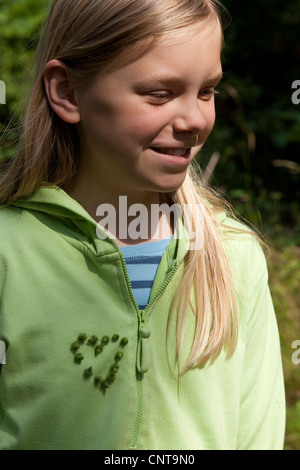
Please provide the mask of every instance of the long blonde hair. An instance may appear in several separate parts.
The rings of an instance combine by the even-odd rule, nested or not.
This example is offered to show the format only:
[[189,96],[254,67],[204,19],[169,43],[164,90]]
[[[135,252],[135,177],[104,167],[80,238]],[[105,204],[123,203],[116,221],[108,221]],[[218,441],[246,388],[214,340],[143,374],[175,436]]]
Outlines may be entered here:
[[[17,156],[1,171],[0,186],[0,204],[9,204],[14,200],[28,196],[42,186],[56,185],[66,188],[71,185],[78,169],[79,157],[78,150],[79,146],[78,137],[74,126],[63,121],[55,114],[49,105],[43,83],[44,68],[48,61],[55,58],[65,62],[70,72],[75,87],[117,64],[122,51],[140,41],[159,38],[166,33],[203,21],[218,22],[222,30],[221,15],[217,0],[55,0],[52,4],[38,48],[36,74],[25,118]],[[172,196],[172,200],[180,205],[201,203],[205,200],[202,224],[205,228],[202,250],[190,250],[187,255],[184,275],[175,297],[177,314],[177,353],[180,358],[187,315],[191,307],[196,319],[194,339],[188,359],[182,369],[183,373],[193,366],[202,366],[215,360],[224,347],[229,357],[233,354],[237,339],[237,313],[232,276],[217,227],[215,214],[224,207],[221,199],[194,177],[192,167],[182,187]],[[197,303],[191,304],[192,291]],[[127,61],[134,60],[131,55]],[[199,223],[195,217],[194,224]]]

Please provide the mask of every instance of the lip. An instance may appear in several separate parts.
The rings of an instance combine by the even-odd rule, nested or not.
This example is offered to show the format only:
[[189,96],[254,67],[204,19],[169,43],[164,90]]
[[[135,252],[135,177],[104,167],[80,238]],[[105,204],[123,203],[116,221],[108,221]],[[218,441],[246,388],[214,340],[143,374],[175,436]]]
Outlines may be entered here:
[[184,159],[186,160],[190,158],[191,152],[191,148],[189,147],[168,147],[166,146],[162,147],[158,147],[152,146],[154,147],[150,147],[151,150],[160,155],[179,159]]

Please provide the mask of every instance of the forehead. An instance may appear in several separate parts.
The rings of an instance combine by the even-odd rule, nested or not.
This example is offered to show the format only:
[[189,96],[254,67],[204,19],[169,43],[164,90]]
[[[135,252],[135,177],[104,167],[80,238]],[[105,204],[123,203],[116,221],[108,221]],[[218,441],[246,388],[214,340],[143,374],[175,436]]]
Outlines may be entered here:
[[142,80],[146,79],[150,80],[154,77],[161,76],[185,76],[198,74],[199,78],[205,75],[217,77],[222,75],[222,69],[220,57],[222,41],[222,33],[219,27],[212,28],[211,26],[205,28],[194,25],[195,26],[167,34],[157,40],[135,60],[119,68],[120,73],[131,81],[138,77]]
[[220,22],[217,17],[213,17],[208,19],[204,19],[186,27],[182,28],[172,31],[167,32],[159,37],[157,43],[162,44],[166,46],[173,46],[177,44],[182,44],[191,40],[196,36],[200,36],[204,39],[214,36],[214,37],[219,38],[222,44],[223,38],[223,32],[222,27]]
[[[176,48],[179,52],[186,44],[187,48],[189,44],[196,37],[202,37],[198,44],[201,48],[201,42],[212,51],[213,49],[218,50],[222,48],[223,42],[223,32],[221,24],[218,18],[213,17],[213,18],[202,20],[186,27],[173,30],[157,36],[153,36],[136,42],[124,49],[112,63],[107,72],[116,70],[133,63],[144,57],[152,55],[153,56],[159,52],[168,54],[168,50],[173,52]],[[212,39],[209,44],[209,39]]]

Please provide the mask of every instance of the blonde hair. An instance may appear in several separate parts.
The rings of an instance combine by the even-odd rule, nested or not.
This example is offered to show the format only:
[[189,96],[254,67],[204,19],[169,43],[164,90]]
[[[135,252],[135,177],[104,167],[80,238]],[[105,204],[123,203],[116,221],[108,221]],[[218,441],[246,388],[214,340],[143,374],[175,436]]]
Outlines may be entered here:
[[[0,182],[0,204],[8,204],[19,198],[27,197],[41,186],[57,185],[66,188],[71,185],[78,169],[79,157],[78,150],[79,146],[78,137],[74,126],[63,121],[55,114],[49,105],[43,83],[43,73],[47,62],[54,58],[63,61],[69,69],[75,87],[116,65],[123,51],[140,41],[159,38],[167,33],[205,20],[222,24],[218,2],[213,0],[55,0],[51,7],[38,50],[36,75],[27,109],[17,157],[2,171]],[[215,360],[224,347],[229,358],[233,353],[237,339],[237,313],[234,289],[231,272],[218,231],[215,214],[224,207],[221,199],[194,177],[191,167],[184,183],[171,199],[181,205],[202,203],[205,199],[203,219],[205,230],[202,250],[189,251],[185,261],[185,271],[174,300],[174,311],[176,302],[177,318],[177,354],[181,355],[185,326],[189,308],[194,312],[196,323],[194,339],[188,359],[182,368],[183,372],[194,366],[202,366]],[[191,304],[192,291],[196,300],[196,305]],[[131,54],[127,61],[134,60]],[[194,224],[199,224],[195,216]]]
[[[203,179],[199,178],[199,171],[191,165],[184,183],[173,198],[182,207],[188,204],[201,209],[200,214],[196,212],[192,221],[193,225],[192,232],[197,239],[192,241],[195,246],[201,246],[201,249],[189,250],[186,257],[183,277],[175,295],[169,320],[169,330],[174,312],[177,311],[176,326],[176,347],[177,359],[181,375],[192,367],[202,367],[215,361],[224,348],[229,359],[235,351],[238,335],[238,317],[235,290],[231,269],[223,246],[221,234],[227,230],[232,233],[236,233],[240,231],[222,224],[218,217],[219,212],[229,212],[234,217],[232,210],[229,205],[216,194],[212,189],[207,187]],[[193,341],[190,352],[183,367],[180,363],[184,341],[185,328],[190,308],[195,315],[195,328]],[[249,232],[245,229],[240,232]],[[197,240],[198,236],[202,240]]]

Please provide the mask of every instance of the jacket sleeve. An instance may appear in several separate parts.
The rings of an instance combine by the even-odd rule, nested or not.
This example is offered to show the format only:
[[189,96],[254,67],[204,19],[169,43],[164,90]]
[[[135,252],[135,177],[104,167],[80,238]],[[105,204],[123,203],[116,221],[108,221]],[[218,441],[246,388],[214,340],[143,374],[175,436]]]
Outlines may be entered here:
[[240,409],[239,428],[237,446],[238,450],[282,450],[284,445],[285,425],[285,396],[280,344],[276,318],[268,284],[268,275],[265,258],[260,248],[259,255],[260,275],[256,277],[252,275],[252,284],[248,291],[248,296],[246,338],[246,347],[241,388]]

